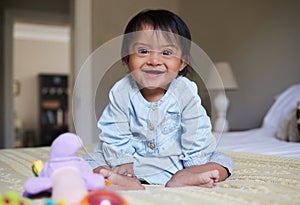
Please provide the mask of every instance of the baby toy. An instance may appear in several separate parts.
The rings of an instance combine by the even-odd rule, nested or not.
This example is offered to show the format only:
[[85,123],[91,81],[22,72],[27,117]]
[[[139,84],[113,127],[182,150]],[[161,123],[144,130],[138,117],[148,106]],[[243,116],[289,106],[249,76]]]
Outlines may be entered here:
[[[105,189],[101,189],[103,190],[89,192],[89,193],[82,198],[78,203],[74,203],[73,204],[78,205],[129,205],[127,201],[123,199],[120,195],[112,191]],[[64,198],[64,200],[61,200],[57,202],[52,198],[48,198],[45,202],[44,205],[71,205],[72,203],[65,201],[69,199]]]
[[78,205],[81,200],[88,192],[87,188],[86,187],[81,179],[80,173],[78,169],[74,167],[64,167],[55,171],[52,175],[53,188],[52,189],[52,195],[51,197],[53,201],[57,204],[63,202],[68,205]]
[[80,203],[80,205],[107,205],[129,205],[126,200],[125,200],[120,196],[116,193],[105,189],[102,189],[102,190],[91,192],[84,197]]
[[15,192],[10,191],[10,192],[5,193],[7,194],[0,195],[0,205],[31,205],[31,200],[27,198],[23,198],[21,197]]
[[36,160],[31,163],[32,164],[31,169],[32,167],[32,173],[33,171],[34,176],[38,177],[39,174],[43,168],[43,162],[40,160]]
[[[77,172],[73,169],[77,169],[80,177],[83,183],[87,190],[99,190],[105,186],[104,177],[99,174],[94,174],[89,164],[82,158],[77,155],[77,153],[82,146],[82,140],[76,135],[72,133],[64,133],[56,138],[53,142],[50,149],[50,154],[48,159],[41,171],[37,171],[37,177],[33,177],[26,180],[24,184],[24,196],[32,197],[33,196],[43,192],[51,192],[53,187],[53,181],[54,179],[52,175],[60,169],[67,167],[72,168],[72,173]],[[65,176],[68,176],[68,170],[64,169],[59,171]]]

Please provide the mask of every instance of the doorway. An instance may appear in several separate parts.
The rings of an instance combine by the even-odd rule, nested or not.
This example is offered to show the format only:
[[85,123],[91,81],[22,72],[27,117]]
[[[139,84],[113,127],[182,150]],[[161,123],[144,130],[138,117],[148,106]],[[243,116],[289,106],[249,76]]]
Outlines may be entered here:
[[39,99],[38,76],[42,74],[59,75],[64,75],[69,76],[70,72],[70,25],[61,25],[45,24],[21,21],[15,21],[13,27],[13,100],[14,139],[14,147],[27,147],[40,145],[40,140],[39,136],[40,130],[40,122],[41,118],[39,112]]
[[[65,59],[68,65],[69,75],[71,75],[72,71],[70,67],[71,57],[70,58],[71,40],[71,24],[69,15],[65,15],[21,10],[15,9],[17,10],[6,10],[5,12],[4,31],[5,29],[4,38],[5,55],[4,62],[4,119],[4,148],[12,148],[16,146],[24,146],[22,143],[23,139],[18,139],[15,143],[16,133],[23,137],[24,131],[32,138],[36,137],[38,131],[36,129],[33,121],[37,121],[38,115],[33,111],[30,113],[30,117],[22,118],[17,110],[22,96],[28,86],[29,81],[37,86],[37,79],[35,84],[34,82],[34,78],[23,80],[17,79],[21,77],[14,73],[20,68],[14,68],[21,65],[20,69],[26,73],[27,71],[20,62],[20,60],[15,61],[15,49],[22,48],[22,49],[18,51],[19,58],[27,62],[36,63],[39,61],[38,56],[44,54],[50,59],[53,53],[47,51],[48,50],[48,46],[42,46],[43,49],[48,53],[36,54],[34,60],[25,58],[24,56],[37,52],[28,46],[26,50],[19,45],[28,45],[28,41],[33,41],[32,45],[37,47],[47,41],[52,49],[56,45],[55,41],[63,41],[56,39],[54,42],[53,39],[49,41],[49,34],[56,29],[62,27],[68,30],[67,45],[70,54],[65,54],[65,56],[69,56]],[[28,26],[36,28],[44,27],[41,30],[45,35],[38,35],[43,37],[33,40],[36,36],[38,29],[34,32],[29,32],[32,39],[26,39],[24,31],[22,35],[13,32],[17,29],[23,30],[19,27],[28,29]],[[51,70],[55,68],[54,66],[50,68],[42,64],[38,65],[36,64],[30,69],[42,69],[41,72],[53,72],[46,69]],[[36,106],[36,99],[32,96],[29,107],[21,108],[25,110],[34,110]],[[37,91],[37,87],[31,87],[31,94]],[[18,130],[16,131],[14,126],[15,122]],[[41,39],[44,37],[48,37],[48,39]],[[58,67],[61,69],[63,64]],[[31,95],[27,94],[27,98]],[[47,36],[45,33],[47,30]]]

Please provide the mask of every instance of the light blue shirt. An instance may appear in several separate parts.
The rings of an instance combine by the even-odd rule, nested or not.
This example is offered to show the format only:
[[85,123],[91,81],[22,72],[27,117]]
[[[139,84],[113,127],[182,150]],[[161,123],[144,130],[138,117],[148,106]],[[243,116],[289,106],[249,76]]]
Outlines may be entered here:
[[216,146],[215,138],[211,132],[211,123],[201,103],[196,84],[185,77],[179,76],[171,82],[167,91],[163,97],[157,102],[148,102],[142,95],[135,81],[131,75],[127,75],[113,86],[109,94],[109,103],[98,122],[98,126],[101,132],[99,136],[100,142],[97,146],[94,153],[92,153],[85,159],[95,168],[102,165],[106,165],[115,166],[127,163],[133,162],[135,175],[140,179],[142,179],[152,184],[166,184],[175,172],[184,168],[207,163]]

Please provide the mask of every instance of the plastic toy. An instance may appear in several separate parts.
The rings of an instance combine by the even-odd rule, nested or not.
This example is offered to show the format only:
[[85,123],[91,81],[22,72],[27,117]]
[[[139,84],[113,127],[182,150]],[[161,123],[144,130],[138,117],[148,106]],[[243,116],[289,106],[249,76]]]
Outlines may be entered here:
[[124,200],[121,196],[116,193],[106,189],[102,189],[102,190],[91,192],[84,197],[80,203],[80,205],[102,205],[100,204],[107,205],[129,205],[126,200]]
[[[77,153],[82,146],[82,140],[76,135],[72,133],[64,133],[56,138],[53,142],[51,146],[49,157],[42,170],[38,173],[38,177],[33,177],[26,180],[24,184],[24,196],[33,197],[38,194],[44,192],[51,192],[53,185],[52,176],[54,172],[61,168],[68,167],[72,167],[78,169],[81,178],[85,186],[89,190],[99,190],[105,186],[104,177],[99,174],[94,174],[89,164],[82,158],[77,155]],[[65,173],[66,175],[69,173]]]
[[23,198],[19,196],[16,192],[9,192],[3,195],[0,195],[0,205],[29,205],[31,204],[31,200],[27,198]]
[[51,199],[57,204],[63,202],[64,202],[69,205],[78,205],[79,203],[82,199],[88,192],[88,191],[81,178],[80,173],[78,169],[74,167],[64,167],[55,171],[52,175],[52,179],[53,185]]
[[41,171],[43,168],[43,162],[40,160],[36,160],[30,163],[33,165],[31,166],[33,174],[35,175],[33,176],[38,176]]

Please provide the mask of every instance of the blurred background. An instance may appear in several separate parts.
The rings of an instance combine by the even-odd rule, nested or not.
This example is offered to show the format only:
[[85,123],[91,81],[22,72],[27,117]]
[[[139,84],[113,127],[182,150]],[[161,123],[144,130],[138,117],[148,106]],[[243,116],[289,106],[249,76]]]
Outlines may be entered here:
[[[113,0],[109,1],[99,0],[0,0],[0,130],[0,148],[35,146],[48,146],[56,135],[68,131],[75,131],[72,121],[72,96],[75,79],[82,65],[90,54],[104,43],[122,34],[127,23],[136,13],[144,9],[154,8],[167,9],[177,13],[188,25],[192,34],[192,40],[206,52],[213,62],[225,61],[229,63],[236,80],[235,89],[229,89],[226,93],[230,103],[226,118],[230,124],[230,131],[237,130],[245,130],[261,126],[263,118],[277,95],[289,86],[300,82],[300,1],[296,0],[152,0]],[[117,61],[114,69],[109,72],[101,84],[101,89],[107,92],[114,82],[120,78],[127,70]],[[97,128],[90,116],[96,114],[86,110],[86,124],[82,125],[87,134],[88,142],[93,142],[97,135]],[[199,93],[209,114],[212,106],[206,89],[200,86]],[[96,98],[96,107],[100,107],[106,104],[106,99]],[[95,80],[91,71],[89,80],[86,84],[87,91]]]

